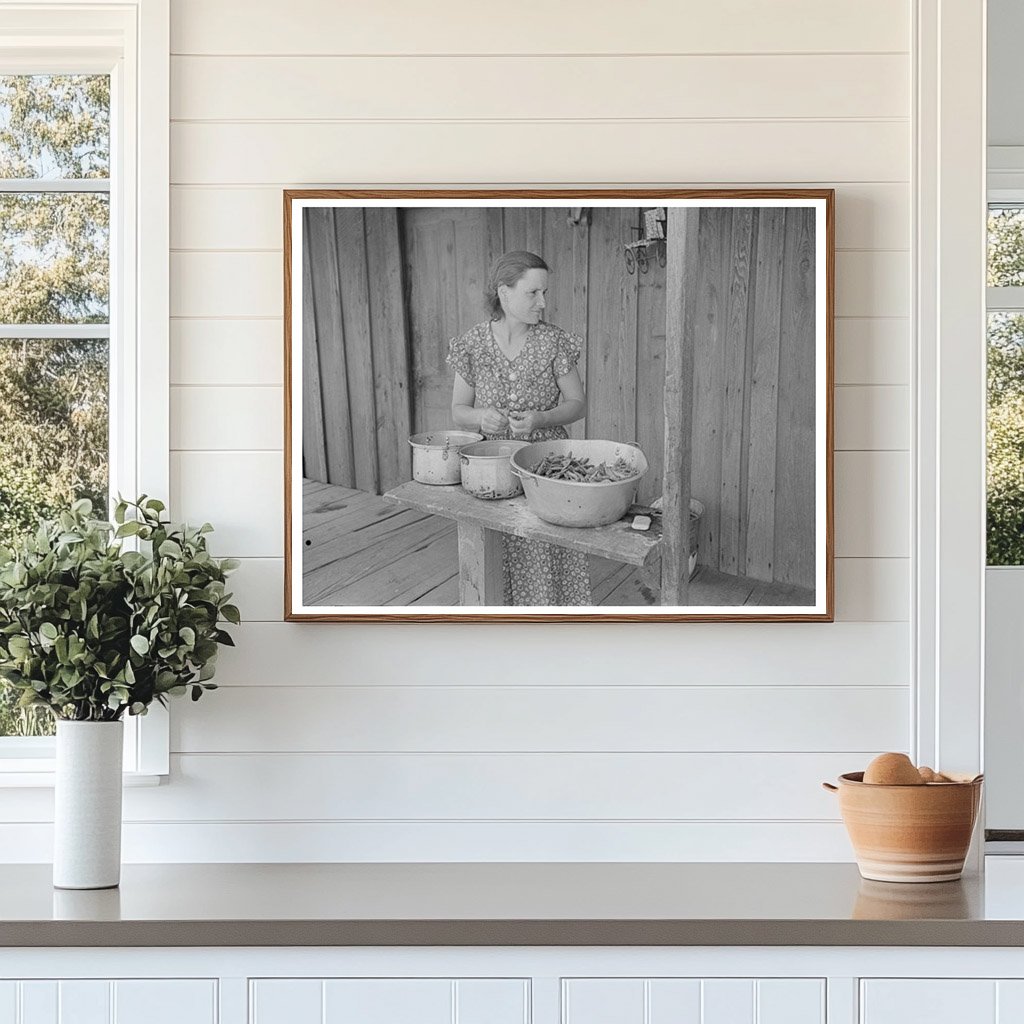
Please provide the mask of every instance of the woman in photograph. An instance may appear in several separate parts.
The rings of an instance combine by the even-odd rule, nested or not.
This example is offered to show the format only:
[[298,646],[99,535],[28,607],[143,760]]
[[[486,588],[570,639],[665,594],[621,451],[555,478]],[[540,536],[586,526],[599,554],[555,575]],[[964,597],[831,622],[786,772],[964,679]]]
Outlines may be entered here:
[[[568,438],[565,426],[584,418],[585,396],[577,368],[582,340],[542,320],[550,268],[540,256],[526,251],[513,251],[498,257],[491,270],[485,295],[489,318],[451,341],[447,363],[455,374],[451,410],[456,426],[480,432],[486,439],[539,441]],[[505,534],[503,566],[505,606],[584,606],[592,604],[587,555],[560,547]]]

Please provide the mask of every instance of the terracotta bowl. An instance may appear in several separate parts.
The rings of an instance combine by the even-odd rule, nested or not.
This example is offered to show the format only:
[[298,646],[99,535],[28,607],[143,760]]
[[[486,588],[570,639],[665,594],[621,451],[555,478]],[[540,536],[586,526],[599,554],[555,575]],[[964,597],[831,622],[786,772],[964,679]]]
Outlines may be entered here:
[[876,785],[863,783],[863,772],[840,775],[838,787],[825,783],[825,788],[839,794],[840,811],[852,843],[860,873],[864,878],[878,881],[923,883],[955,880],[961,876],[980,805],[982,777],[963,776],[962,781],[916,785]]

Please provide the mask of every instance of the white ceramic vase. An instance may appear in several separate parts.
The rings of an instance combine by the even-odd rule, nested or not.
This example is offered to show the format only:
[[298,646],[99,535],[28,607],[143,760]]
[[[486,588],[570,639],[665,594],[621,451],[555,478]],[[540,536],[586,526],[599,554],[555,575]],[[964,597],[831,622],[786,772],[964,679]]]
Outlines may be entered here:
[[53,883],[55,887],[70,889],[97,889],[119,885],[121,854],[123,722],[58,721],[56,728],[56,773]]

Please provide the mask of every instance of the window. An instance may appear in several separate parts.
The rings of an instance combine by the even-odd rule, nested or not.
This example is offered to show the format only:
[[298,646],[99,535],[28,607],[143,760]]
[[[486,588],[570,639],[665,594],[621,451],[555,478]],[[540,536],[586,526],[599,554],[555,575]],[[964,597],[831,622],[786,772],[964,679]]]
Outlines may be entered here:
[[991,566],[1024,566],[1024,204],[990,205],[988,220],[987,302],[988,348],[987,391],[987,563]]
[[[985,745],[987,853],[1019,853],[1024,836],[1024,796],[1018,783],[1020,767],[1020,733],[1024,723],[1024,707],[1021,702],[1020,666],[1024,660],[1024,637],[1019,626],[1024,590],[1024,165],[989,170],[996,182],[988,212],[987,293],[987,398],[986,550],[988,567],[985,576]],[[1012,152],[1015,162],[1024,153]]]
[[[110,197],[110,75],[46,75],[0,75],[0,221],[5,227],[0,244],[0,494],[0,543],[12,543],[41,517],[49,517],[77,498],[89,497],[100,516],[108,509],[109,249]],[[52,716],[42,711],[18,709],[13,691],[0,683],[0,736],[42,736],[53,734]]]
[[[112,494],[168,496],[168,14],[168,0],[127,0],[114,4],[69,0],[61,5],[0,1],[0,328],[0,541],[72,496],[87,496],[104,512]],[[52,767],[52,730],[46,716],[31,719],[11,709],[10,695],[0,689],[0,784],[47,784]],[[150,775],[167,773],[168,733],[166,713],[155,707],[147,717],[127,719],[125,771]]]

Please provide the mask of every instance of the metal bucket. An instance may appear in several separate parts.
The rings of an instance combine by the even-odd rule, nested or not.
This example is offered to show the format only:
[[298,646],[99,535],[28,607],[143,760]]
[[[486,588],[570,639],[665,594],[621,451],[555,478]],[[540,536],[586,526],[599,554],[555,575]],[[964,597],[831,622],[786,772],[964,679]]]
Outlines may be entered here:
[[504,499],[514,497],[522,493],[523,489],[519,478],[512,473],[510,459],[514,452],[528,445],[527,441],[493,440],[474,443],[462,448],[460,453],[461,479],[463,490],[477,498],[487,500]]
[[483,439],[481,434],[462,431],[441,430],[411,435],[409,442],[413,450],[412,467],[414,480],[428,485],[450,485],[459,483],[461,472],[459,453],[462,448]]

